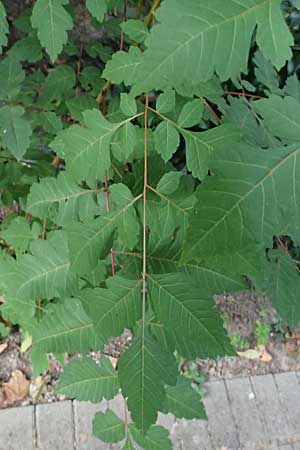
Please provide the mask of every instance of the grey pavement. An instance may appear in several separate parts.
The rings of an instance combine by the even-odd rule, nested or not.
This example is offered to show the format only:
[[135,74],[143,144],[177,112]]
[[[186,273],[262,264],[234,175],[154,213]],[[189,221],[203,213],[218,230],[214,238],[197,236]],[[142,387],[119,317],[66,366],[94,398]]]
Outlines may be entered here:
[[[240,378],[231,380],[212,381],[206,384],[207,394],[204,399],[208,417],[208,421],[176,419],[173,415],[159,415],[158,423],[168,428],[175,450],[219,450],[223,447],[229,450],[300,450],[300,374],[293,372],[279,374]],[[68,401],[0,410],[0,450],[122,450],[122,444],[111,446],[100,441],[92,436],[92,422],[95,412],[106,409],[109,405],[122,419],[125,410],[121,396],[111,401],[96,405],[86,402]]]

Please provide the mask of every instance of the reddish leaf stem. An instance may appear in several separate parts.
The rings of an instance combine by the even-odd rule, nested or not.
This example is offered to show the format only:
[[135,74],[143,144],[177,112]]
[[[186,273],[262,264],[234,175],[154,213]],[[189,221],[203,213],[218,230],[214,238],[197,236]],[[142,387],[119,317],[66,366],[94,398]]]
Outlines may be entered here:
[[263,99],[264,97],[247,93],[243,92],[226,91],[224,91],[224,94],[227,95],[232,95],[245,97],[249,97],[259,99]]
[[[148,149],[148,120],[149,98],[146,94],[145,108],[144,117],[144,173],[143,196],[143,248],[142,283],[142,322],[144,327],[145,323],[146,305],[146,294],[147,284],[146,280],[147,274],[147,216],[146,212],[147,208],[147,199],[148,177],[148,157],[147,153]],[[144,337],[144,330],[142,334]]]

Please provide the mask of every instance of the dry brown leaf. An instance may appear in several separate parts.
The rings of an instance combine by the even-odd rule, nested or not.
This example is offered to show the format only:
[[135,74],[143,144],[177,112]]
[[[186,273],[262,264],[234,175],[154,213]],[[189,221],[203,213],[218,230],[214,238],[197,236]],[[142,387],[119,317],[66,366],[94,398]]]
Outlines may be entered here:
[[1,344],[0,345],[0,354],[8,347],[8,343],[6,342]]
[[5,395],[8,402],[11,403],[24,399],[27,395],[29,391],[29,382],[21,371],[17,370],[12,373],[11,379],[7,383],[3,383],[3,391]]
[[273,359],[270,353],[267,351],[265,346],[263,345],[259,345],[258,348],[260,352],[260,357],[259,357],[262,362],[269,362]]
[[47,380],[41,376],[40,376],[30,382],[29,393],[31,398],[35,400],[37,400],[44,394],[47,389]]

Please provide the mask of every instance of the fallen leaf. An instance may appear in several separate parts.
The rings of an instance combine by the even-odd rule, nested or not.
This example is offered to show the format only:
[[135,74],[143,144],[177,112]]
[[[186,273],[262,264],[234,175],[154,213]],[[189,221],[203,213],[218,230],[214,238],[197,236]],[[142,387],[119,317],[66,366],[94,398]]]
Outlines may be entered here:
[[6,398],[2,390],[0,388],[0,408],[3,408],[7,406],[7,403]]
[[30,396],[33,400],[37,400],[44,394],[47,389],[47,381],[41,375],[34,380],[32,380],[30,384],[29,391]]
[[273,359],[270,353],[267,351],[265,346],[263,345],[259,345],[258,348],[260,352],[260,356],[259,357],[262,362],[269,362]]
[[260,357],[260,351],[256,349],[251,349],[241,352],[237,352],[237,353],[240,357],[252,360],[261,358]]
[[6,342],[1,344],[0,345],[0,354],[8,347],[8,343]]
[[3,391],[5,395],[8,402],[11,403],[21,400],[26,397],[29,391],[29,382],[21,371],[17,370],[12,373],[10,380],[6,383],[3,383]]

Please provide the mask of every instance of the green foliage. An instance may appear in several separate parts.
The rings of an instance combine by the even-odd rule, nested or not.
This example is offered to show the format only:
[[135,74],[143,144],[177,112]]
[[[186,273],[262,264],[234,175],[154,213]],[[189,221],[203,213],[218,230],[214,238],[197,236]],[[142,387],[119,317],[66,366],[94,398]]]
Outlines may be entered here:
[[271,328],[269,324],[261,320],[257,320],[256,323],[255,331],[255,335],[257,340],[258,345],[267,345],[269,341],[269,336]]
[[31,20],[32,26],[37,29],[37,34],[42,46],[46,48],[46,50],[50,57],[52,62],[54,62],[61,51],[68,38],[67,31],[71,29],[73,25],[72,19],[64,7],[68,2],[68,0],[37,0],[33,8]]
[[[170,450],[172,446],[167,430],[155,424],[159,411],[188,419],[205,419],[201,383],[196,364],[184,377],[177,361],[232,355],[245,344],[239,336],[228,337],[221,317],[214,305],[214,295],[251,287],[248,281],[267,292],[280,316],[293,331],[300,323],[298,259],[300,211],[299,152],[300,126],[300,83],[298,77],[299,32],[291,23],[296,5],[288,7],[279,0],[191,0],[133,1],[101,0],[81,2],[62,0],[35,0],[17,17],[9,17],[11,36],[5,10],[0,0],[0,48],[4,48],[0,63],[0,297],[0,335],[10,332],[4,323],[17,325],[33,339],[32,358],[36,375],[47,368],[49,354],[83,354],[65,365],[56,392],[85,401],[101,402],[120,394],[124,398],[125,422],[111,411],[97,413],[92,427],[96,436],[108,443],[122,442],[123,449]],[[103,353],[98,364],[86,355],[90,350],[105,352],[112,336],[117,338],[126,330],[128,339],[117,356],[116,369]],[[266,345],[270,329],[261,319],[255,328],[259,345]],[[291,244],[286,252],[276,247],[282,237]]]
[[74,359],[66,366],[57,386],[56,391],[69,397],[75,397],[80,400],[90,401],[96,403],[101,402],[104,398],[108,400],[113,398],[117,394],[119,387],[117,372],[113,368],[109,359],[103,356],[102,355],[99,365],[88,357],[82,360]]

